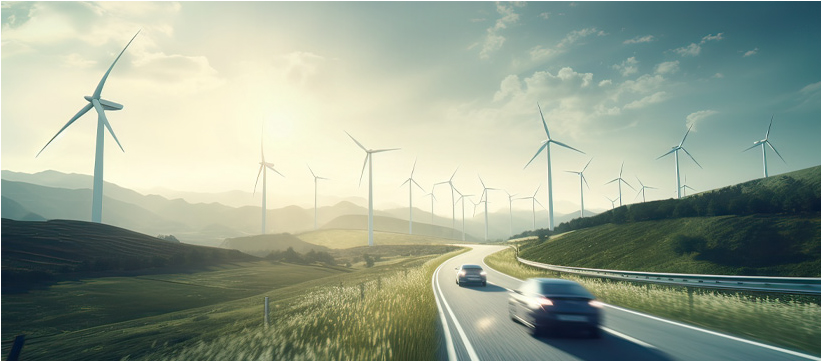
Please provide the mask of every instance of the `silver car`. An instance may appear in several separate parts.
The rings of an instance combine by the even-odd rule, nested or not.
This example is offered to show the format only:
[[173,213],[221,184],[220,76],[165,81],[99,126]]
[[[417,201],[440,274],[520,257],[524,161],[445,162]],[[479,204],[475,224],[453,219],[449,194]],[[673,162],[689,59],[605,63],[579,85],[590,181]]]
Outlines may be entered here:
[[456,284],[461,286],[466,283],[474,283],[479,284],[482,286],[486,286],[486,273],[481,266],[477,265],[468,264],[464,264],[459,267],[454,269],[457,271],[456,276]]

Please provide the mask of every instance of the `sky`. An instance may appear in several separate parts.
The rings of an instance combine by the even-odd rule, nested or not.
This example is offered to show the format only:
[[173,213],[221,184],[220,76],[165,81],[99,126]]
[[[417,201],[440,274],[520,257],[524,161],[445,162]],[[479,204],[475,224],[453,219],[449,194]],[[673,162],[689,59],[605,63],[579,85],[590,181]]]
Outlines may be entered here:
[[[680,153],[680,168],[688,186],[700,192],[763,177],[761,149],[744,150],[763,138],[773,116],[770,139],[785,161],[768,149],[768,170],[773,175],[820,165],[820,2],[549,2],[527,3],[451,2],[2,2],[0,165],[3,170],[32,173],[48,170],[91,175],[94,167],[96,116],[92,110],[67,129],[38,156],[34,157],[81,107],[113,61],[137,30],[141,31],[111,72],[102,92],[103,98],[125,105],[123,110],[106,112],[124,153],[107,133],[105,143],[105,181],[147,192],[162,189],[199,192],[254,191],[263,139],[265,159],[286,177],[267,173],[268,208],[313,205],[314,182],[307,165],[320,177],[319,205],[346,197],[368,197],[368,170],[359,184],[365,153],[346,135],[347,131],[368,149],[402,148],[373,155],[375,208],[408,207],[408,185],[401,187],[415,164],[414,178],[426,191],[414,190],[413,205],[429,211],[431,202],[422,196],[454,173],[453,183],[462,194],[481,194],[480,175],[487,186],[525,197],[535,194],[547,206],[545,152],[525,168],[546,138],[538,110],[540,106],[552,138],[584,152],[551,146],[555,214],[579,212],[580,180],[576,174],[589,160],[584,191],[586,209],[609,209],[619,192],[615,180],[624,161],[622,194],[623,204],[641,202],[639,178],[646,187],[647,201],[677,197],[673,155],[657,159],[678,144],[691,126],[684,146],[699,164]],[[434,188],[436,215],[450,216],[451,190],[443,184]],[[508,210],[509,198],[503,191],[490,191],[488,210]],[[529,200],[513,201],[514,209],[531,210]],[[261,204],[260,184],[247,204]]]

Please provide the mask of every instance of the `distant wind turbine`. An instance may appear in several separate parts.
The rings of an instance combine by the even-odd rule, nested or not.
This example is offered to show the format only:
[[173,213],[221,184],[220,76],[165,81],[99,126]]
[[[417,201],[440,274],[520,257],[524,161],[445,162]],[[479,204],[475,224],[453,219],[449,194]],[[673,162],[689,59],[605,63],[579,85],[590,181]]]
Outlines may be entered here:
[[415,159],[410,176],[406,181],[401,184],[401,187],[407,183],[409,184],[409,234],[413,234],[413,230],[412,226],[413,222],[413,204],[412,202],[413,198],[412,193],[413,189],[413,185],[416,185],[421,191],[426,192],[413,178],[414,170],[415,172],[416,159]]
[[683,196],[687,196],[687,190],[685,189],[689,189],[693,191],[697,191],[688,185],[687,184],[687,177],[684,173],[683,175],[683,184],[681,187],[683,195]]
[[488,202],[488,192],[486,191],[492,190],[496,190],[498,189],[490,188],[486,187],[480,176],[478,175],[480,181],[483,187],[483,193],[482,191],[481,201],[482,201],[484,197],[485,219],[485,241],[488,241],[488,210],[487,206]]
[[266,172],[266,168],[270,169],[278,174],[283,177],[285,177],[280,172],[273,168],[273,164],[265,161],[263,149],[263,139],[261,136],[261,160],[257,178],[255,182],[254,191],[253,193],[256,193],[256,187],[259,180],[261,173],[263,177],[262,196],[262,213],[261,234],[266,234],[266,202],[267,196],[266,189],[267,191]]
[[618,199],[616,197],[615,199],[611,199],[606,196],[603,196],[611,202],[612,206],[612,211],[615,208],[615,204]]
[[553,230],[554,226],[553,213],[552,180],[550,145],[553,143],[558,145],[584,154],[585,153],[581,151],[551,138],[548,128],[540,107],[538,103],[538,107],[546,135],[547,139],[541,143],[542,145],[532,159],[526,164],[525,169],[543,150],[546,150],[547,158],[547,176],[548,198],[549,226],[549,230]]
[[457,190],[454,190],[461,196],[458,198],[458,202],[461,201],[462,217],[462,241],[465,241],[465,215],[464,204],[465,198],[470,197],[475,195],[464,195]]
[[368,201],[369,205],[368,226],[368,246],[374,246],[373,237],[373,197],[372,181],[373,177],[372,158],[372,154],[382,152],[397,150],[399,150],[399,148],[373,150],[367,149],[352,136],[346,132],[349,136],[366,154],[360,179],[360,185],[367,163],[369,170],[369,194]]
[[511,194],[506,190],[502,190],[508,195],[509,199],[509,237],[514,235],[513,234],[513,222],[512,209],[512,205],[514,198],[515,195],[516,197],[516,194]]
[[590,191],[590,187],[587,182],[583,174],[592,160],[592,157],[580,172],[572,171],[565,171],[567,172],[577,174],[580,178],[580,196],[581,202],[580,200],[581,206],[580,217],[584,217],[584,208],[583,185],[583,181]]
[[107,129],[123,152],[123,148],[113,131],[111,126],[106,117],[105,111],[115,111],[123,109],[123,105],[107,100],[101,98],[101,94],[107,78],[115,65],[127,48],[140,32],[138,31],[115,59],[98,84],[92,96],[83,96],[89,102],[67,122],[46,144],[35,157],[38,157],[49,144],[64,130],[85,114],[92,108],[94,108],[98,116],[96,138],[95,162],[93,180],[91,221],[97,223],[101,223],[102,217],[103,186],[104,142],[104,127]]
[[634,188],[621,177],[623,172],[624,162],[623,162],[621,167],[620,170],[619,177],[606,183],[607,184],[609,184],[613,182],[617,182],[618,183],[619,195],[619,205],[622,206],[621,185],[621,183],[624,183],[631,188],[635,190],[637,190]]
[[317,176],[314,174],[312,169],[307,165],[314,179],[315,188],[314,209],[314,230],[317,230],[317,188],[318,180],[330,180],[327,178]]
[[683,146],[686,138],[693,125],[693,123],[687,130],[685,135],[682,140],[677,146],[673,146],[671,150],[663,155],[658,157],[657,160],[669,154],[673,153],[675,158],[675,166],[677,186],[677,198],[681,198],[681,186],[679,174],[680,174],[679,166],[679,162],[678,151],[683,150],[701,169],[702,167],[693,157]]
[[[436,199],[436,198],[432,191],[431,193],[427,193],[424,197],[427,196],[431,196],[431,225],[433,229],[434,223],[434,202]],[[433,192],[433,188],[432,186],[432,190]]]
[[535,204],[540,204],[541,207],[546,208],[537,200],[536,195],[541,185],[539,185],[532,196],[528,197],[520,198],[518,199],[525,200],[529,199],[532,200],[532,219],[533,217],[532,226],[532,230],[536,230],[535,223]]
[[455,226],[455,201],[454,194],[455,188],[453,184],[453,179],[459,167],[457,167],[451,177],[446,181],[435,183],[434,186],[442,184],[447,184],[450,186],[451,190],[451,195],[452,215],[452,228],[456,227]]
[[637,180],[641,186],[641,188],[640,190],[635,197],[635,200],[640,194],[641,193],[643,197],[643,203],[646,202],[645,195],[645,189],[657,189],[654,187],[644,185],[638,177],[639,176],[634,176],[638,179]]
[[754,142],[754,145],[744,150],[742,152],[749,150],[758,146],[762,146],[763,167],[764,171],[764,177],[768,177],[766,150],[765,145],[769,146],[783,161],[783,162],[788,163],[784,159],[769,141],[769,132],[770,132],[773,120],[773,114],[764,139],[759,141]]

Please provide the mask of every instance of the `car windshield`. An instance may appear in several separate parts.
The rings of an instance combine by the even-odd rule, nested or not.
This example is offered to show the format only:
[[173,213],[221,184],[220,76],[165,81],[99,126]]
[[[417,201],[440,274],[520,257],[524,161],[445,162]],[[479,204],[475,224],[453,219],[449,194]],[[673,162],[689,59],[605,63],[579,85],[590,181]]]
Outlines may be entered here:
[[561,283],[543,283],[539,285],[540,290],[540,294],[545,295],[555,295],[572,296],[576,296],[594,299],[593,295],[583,287],[577,284]]
[[476,265],[464,265],[463,264],[462,269],[466,270],[469,269],[473,269],[482,270],[482,268],[480,266]]

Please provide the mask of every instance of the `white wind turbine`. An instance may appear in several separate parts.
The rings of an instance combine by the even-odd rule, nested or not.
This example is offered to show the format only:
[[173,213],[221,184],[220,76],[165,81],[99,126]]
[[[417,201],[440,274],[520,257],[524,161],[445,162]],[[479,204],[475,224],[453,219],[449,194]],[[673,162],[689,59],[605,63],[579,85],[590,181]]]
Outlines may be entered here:
[[[412,223],[413,225],[413,208],[412,197],[413,185],[418,186],[421,191],[426,192],[413,178],[414,170],[415,172],[416,158],[410,175],[410,176],[406,181],[402,183],[400,187],[401,187],[407,183],[409,184],[409,234],[413,234]],[[432,201],[433,203],[433,198]]]
[[[434,221],[434,203],[436,199],[436,198],[432,191],[431,193],[428,193],[422,197],[429,196],[431,196],[431,223],[432,229],[433,231]],[[433,192],[433,188],[432,186],[432,190]]]
[[457,167],[451,177],[446,181],[435,183],[432,189],[437,185],[443,184],[447,184],[449,185],[451,189],[451,193],[452,217],[452,230],[455,226],[455,201],[454,194],[455,188],[453,184],[453,179],[459,167]]
[[580,172],[572,171],[567,171],[565,172],[573,173],[579,175],[580,179],[580,196],[581,202],[580,200],[581,206],[580,217],[584,217],[584,208],[583,185],[583,181],[590,191],[590,187],[587,182],[583,174],[592,160],[592,157]]
[[[488,211],[487,207],[488,201],[488,195],[487,191],[492,190],[498,190],[494,188],[490,188],[486,187],[480,176],[478,175],[480,181],[483,187],[483,190],[481,198],[481,202],[484,202],[485,221],[485,241],[488,241]],[[484,197],[484,201],[483,200]]]
[[373,237],[373,196],[372,181],[373,177],[372,158],[372,154],[382,152],[397,150],[399,150],[399,148],[373,150],[367,149],[352,136],[346,132],[349,136],[360,148],[366,152],[366,157],[364,161],[363,168],[361,173],[360,184],[367,164],[369,169],[369,194],[368,201],[369,205],[368,226],[368,246],[374,246]]
[[465,241],[465,217],[464,202],[466,197],[470,197],[475,195],[464,195],[457,190],[455,190],[460,196],[457,201],[461,201],[462,215],[462,241]]
[[623,172],[624,162],[623,162],[621,167],[620,170],[619,177],[606,183],[606,185],[612,183],[612,182],[616,182],[618,183],[619,195],[619,205],[622,206],[621,189],[621,183],[624,183],[632,189],[637,190],[634,188],[621,177]]
[[529,199],[532,200],[532,219],[533,217],[532,225],[532,229],[536,231],[535,222],[535,204],[540,204],[541,207],[546,208],[537,200],[536,195],[541,185],[538,185],[538,187],[535,191],[533,195],[530,197],[518,198],[521,200],[525,200]]
[[314,183],[315,189],[314,196],[314,230],[317,230],[317,188],[318,180],[329,180],[328,178],[320,177],[315,175],[309,165],[307,165],[314,179]]
[[764,139],[759,141],[754,142],[754,145],[742,151],[743,152],[754,148],[758,146],[762,147],[763,166],[764,172],[764,177],[768,178],[767,160],[766,153],[766,149],[765,145],[769,146],[783,161],[783,162],[788,163],[784,159],[769,141],[769,132],[770,132],[773,120],[773,114]]
[[639,176],[635,176],[641,186],[641,188],[640,190],[635,197],[635,200],[640,194],[641,193],[643,197],[643,203],[646,202],[645,195],[645,189],[657,189],[654,187],[644,185],[638,177]]
[[57,133],[38,153],[36,157],[63,131],[92,108],[94,108],[98,116],[96,138],[95,162],[93,180],[91,221],[97,223],[101,223],[102,217],[103,185],[104,141],[104,126],[109,132],[123,152],[125,151],[113,131],[111,126],[106,117],[105,111],[115,111],[123,109],[123,105],[107,100],[101,98],[101,93],[107,78],[115,65],[127,48],[140,32],[138,31],[115,59],[98,84],[92,96],[83,96],[89,102],[67,122]]
[[611,202],[612,206],[612,211],[615,207],[615,204],[618,199],[617,198],[613,199],[611,199],[606,196],[604,196],[605,198]]
[[681,187],[681,191],[682,189],[683,196],[687,196],[687,190],[685,189],[689,189],[693,191],[697,191],[688,185],[687,184],[687,177],[684,173],[683,176],[683,184]]
[[551,143],[585,154],[584,152],[560,142],[552,139],[538,103],[538,107],[547,138],[546,140],[542,142],[542,145],[532,159],[526,164],[525,169],[545,148],[547,156],[547,176],[548,198],[549,226],[549,230],[553,230],[554,226],[553,213],[552,186],[551,158],[550,147]]
[[689,132],[693,125],[690,125],[686,133],[682,140],[677,146],[673,146],[671,150],[663,155],[658,157],[657,160],[669,154],[674,153],[675,161],[675,166],[677,186],[677,198],[681,198],[681,186],[679,174],[680,174],[679,167],[679,162],[678,151],[683,150],[701,169],[702,167],[693,157],[683,146]]
[[266,208],[267,192],[266,194],[267,187],[266,168],[271,170],[284,177],[280,172],[273,168],[273,164],[265,161],[263,149],[263,139],[261,136],[261,160],[257,178],[256,178],[253,195],[256,193],[256,187],[259,180],[261,173],[263,178],[262,195],[262,213],[261,234],[266,234]]
[[513,234],[513,224],[512,209],[512,205],[514,198],[515,195],[516,197],[516,194],[511,194],[506,190],[502,190],[508,195],[509,199],[509,237],[514,235]]

